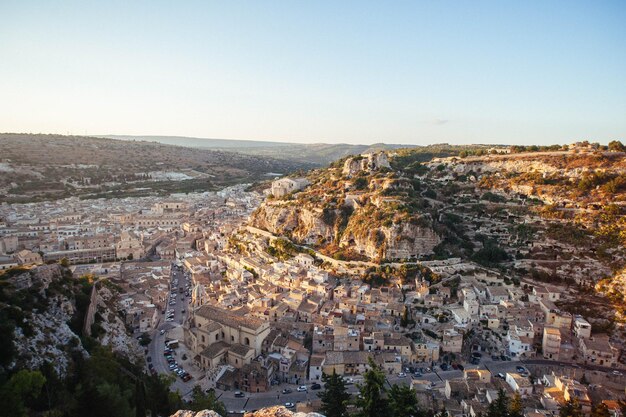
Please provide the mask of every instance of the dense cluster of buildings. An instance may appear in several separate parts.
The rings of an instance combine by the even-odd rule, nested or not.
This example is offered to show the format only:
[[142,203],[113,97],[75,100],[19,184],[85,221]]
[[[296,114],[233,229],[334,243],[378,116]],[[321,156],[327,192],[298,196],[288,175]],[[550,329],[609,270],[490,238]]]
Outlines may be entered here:
[[[79,274],[90,273],[108,277],[122,288],[118,306],[131,330],[142,332],[154,331],[167,306],[173,264],[181,266],[190,279],[190,310],[183,324],[183,343],[193,356],[193,361],[218,388],[262,393],[278,382],[301,384],[320,380],[325,372],[349,376],[365,373],[372,359],[389,374],[401,374],[408,369],[433,367],[439,364],[466,366],[462,378],[447,380],[440,396],[447,410],[475,416],[484,411],[500,387],[537,400],[537,409],[551,411],[575,395],[584,406],[589,403],[585,388],[578,381],[559,374],[546,374],[540,386],[525,372],[510,372],[496,376],[480,366],[480,357],[504,358],[536,358],[618,368],[620,349],[608,336],[592,333],[592,325],[584,318],[559,310],[560,288],[531,282],[515,283],[473,263],[454,258],[420,263],[430,274],[417,273],[410,280],[395,280],[382,287],[374,287],[358,279],[363,268],[353,269],[349,262],[337,261],[329,264],[322,255],[305,248],[278,258],[274,245],[282,238],[244,224],[245,220],[260,201],[260,194],[244,192],[242,187],[233,187],[218,193],[191,194],[183,198],[141,198],[118,200],[70,200],[0,207],[0,268],[66,259]],[[273,183],[270,192],[280,197],[306,186],[306,180],[284,178]],[[351,172],[369,164],[388,166],[388,162],[377,154],[347,162],[344,170]],[[435,398],[430,384],[417,378],[411,382],[416,391]]]

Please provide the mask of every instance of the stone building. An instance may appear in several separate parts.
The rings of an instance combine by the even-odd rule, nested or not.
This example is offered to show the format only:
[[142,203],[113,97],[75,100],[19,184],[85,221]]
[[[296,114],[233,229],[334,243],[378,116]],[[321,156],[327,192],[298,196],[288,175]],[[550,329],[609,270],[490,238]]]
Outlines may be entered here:
[[239,368],[246,364],[250,364],[251,360],[261,354],[263,341],[270,332],[269,323],[247,315],[245,310],[228,310],[210,305],[203,305],[192,312],[190,320],[185,324],[185,344],[195,353],[194,361],[203,369],[210,369],[222,362],[227,362],[234,367]]
[[139,259],[143,257],[145,253],[144,247],[141,239],[137,237],[133,232],[123,231],[120,237],[120,241],[116,243],[116,254],[117,258],[123,259],[128,258],[135,259]]
[[271,194],[275,197],[279,198],[284,196],[292,192],[301,190],[305,187],[311,183],[305,178],[297,178],[293,179],[289,178],[283,178],[272,182],[271,189]]

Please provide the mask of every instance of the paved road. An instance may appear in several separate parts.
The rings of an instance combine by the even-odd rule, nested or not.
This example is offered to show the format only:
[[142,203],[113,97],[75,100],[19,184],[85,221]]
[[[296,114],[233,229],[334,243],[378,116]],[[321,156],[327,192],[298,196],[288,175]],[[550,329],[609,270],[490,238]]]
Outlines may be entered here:
[[[236,398],[233,391],[226,391],[216,390],[218,397],[225,405],[227,410],[235,412],[244,411],[251,411],[274,405],[283,405],[287,402],[294,403],[312,401],[318,399],[317,395],[320,391],[310,389],[311,384],[307,382],[308,392],[296,392],[296,385],[286,384],[272,387],[271,392],[259,393],[244,393],[244,398]],[[462,371],[455,370],[425,373],[418,379],[432,382],[434,389],[443,388],[445,384],[445,380],[455,378],[462,376]],[[388,375],[386,379],[388,388],[393,384],[406,385],[410,384],[413,378],[411,376],[399,377],[396,375]],[[362,382],[363,376],[353,376],[355,384],[351,384],[346,386],[348,393],[354,396],[358,393],[358,389],[357,384]],[[294,391],[289,394],[282,394],[283,388],[289,388]]]
[[[170,294],[176,292],[176,305],[169,305],[169,293],[168,300],[165,310],[174,309],[174,320],[167,322],[165,314],[161,314],[156,329],[152,335],[152,340],[148,348],[149,353],[155,370],[159,373],[174,375],[169,369],[169,365],[163,355],[163,351],[165,347],[165,341],[173,339],[170,335],[173,333],[183,333],[178,331],[182,324],[186,316],[188,308],[189,298],[179,292],[180,287],[184,288],[188,281],[183,272],[177,268],[173,266],[170,284]],[[184,395],[188,393],[197,382],[195,378],[185,383],[177,376],[176,380],[172,387],[173,390],[178,390]],[[182,360],[176,356],[179,354],[175,349],[174,356],[179,363]],[[175,281],[179,282],[176,287],[172,286]],[[164,334],[160,334],[163,329]]]
[[596,365],[590,364],[581,364],[570,362],[557,361],[540,359],[528,359],[521,361],[525,364],[532,365],[540,365],[561,366],[573,368],[577,369],[580,368],[588,370],[592,370],[610,373],[615,370],[615,368]]

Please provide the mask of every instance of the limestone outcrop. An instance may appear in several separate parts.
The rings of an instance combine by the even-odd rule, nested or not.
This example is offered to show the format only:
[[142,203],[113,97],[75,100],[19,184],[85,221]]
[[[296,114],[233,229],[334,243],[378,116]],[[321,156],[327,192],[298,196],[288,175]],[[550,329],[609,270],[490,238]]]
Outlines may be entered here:
[[[321,414],[313,412],[308,413],[300,412],[293,412],[283,406],[274,406],[261,409],[257,411],[244,413],[244,417],[325,417]],[[198,412],[187,410],[179,410],[170,417],[223,417],[214,411],[210,410],[203,410]]]
[[262,409],[257,411],[244,414],[244,417],[325,417],[318,413],[312,412],[308,413],[300,412],[293,412],[283,406],[275,406]]
[[422,208],[427,207],[413,186],[412,180],[401,171],[394,172],[385,152],[377,152],[347,158],[344,162],[332,167],[312,172],[308,177],[309,187],[281,198],[272,198],[265,201],[250,218],[250,225],[278,236],[286,237],[297,244],[305,245],[337,260],[381,262],[408,259],[418,259],[433,253],[434,248],[441,242],[441,238],[433,226],[433,219],[430,213]]
[[307,245],[323,251],[332,245],[341,250],[346,250],[372,261],[415,258],[432,253],[434,247],[442,240],[430,226],[430,217],[424,216],[394,221],[395,212],[386,206],[378,207],[371,204],[349,210],[324,208],[313,206],[301,206],[288,202],[270,202],[262,205],[252,216],[251,222],[253,226],[270,232],[278,236],[285,236],[297,243]]
[[185,410],[179,410],[174,414],[170,417],[223,417],[219,415],[219,414],[212,410],[204,410],[196,412],[195,411]]
[[16,351],[15,360],[12,367],[17,368],[38,369],[46,362],[52,364],[56,373],[61,376],[66,375],[74,354],[85,356],[88,355],[76,333],[70,328],[69,324],[76,313],[76,305],[71,288],[73,284],[70,272],[59,265],[45,265],[7,279],[11,296],[10,308],[15,310],[17,314],[24,317],[22,323],[17,323],[13,332],[14,337],[5,343],[13,343]]

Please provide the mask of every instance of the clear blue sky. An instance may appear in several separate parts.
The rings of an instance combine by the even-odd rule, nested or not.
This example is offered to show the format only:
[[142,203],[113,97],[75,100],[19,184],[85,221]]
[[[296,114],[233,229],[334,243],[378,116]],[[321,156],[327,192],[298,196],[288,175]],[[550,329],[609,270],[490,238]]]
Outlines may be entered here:
[[87,134],[180,135],[201,137],[309,142],[392,143],[511,143],[534,144],[567,143],[584,139],[603,142],[626,138],[626,1],[616,1],[344,1],[147,1],[0,1],[0,131]]

